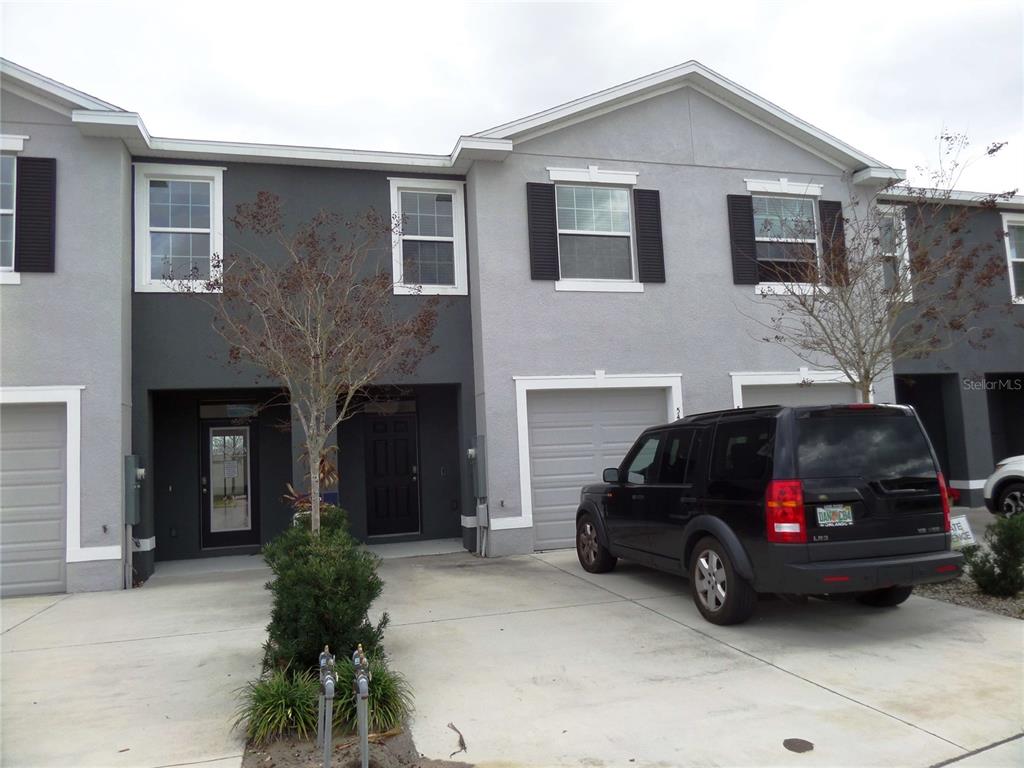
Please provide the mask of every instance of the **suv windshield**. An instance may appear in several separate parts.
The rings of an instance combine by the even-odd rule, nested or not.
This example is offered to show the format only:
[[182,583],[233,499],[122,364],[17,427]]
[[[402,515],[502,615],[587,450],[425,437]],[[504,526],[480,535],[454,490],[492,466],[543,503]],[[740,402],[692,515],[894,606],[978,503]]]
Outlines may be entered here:
[[936,471],[927,441],[917,420],[910,414],[893,410],[880,412],[868,410],[850,409],[841,411],[821,411],[802,414],[797,419],[799,434],[798,463],[801,478],[846,477],[857,476],[872,480],[906,478],[936,478]]

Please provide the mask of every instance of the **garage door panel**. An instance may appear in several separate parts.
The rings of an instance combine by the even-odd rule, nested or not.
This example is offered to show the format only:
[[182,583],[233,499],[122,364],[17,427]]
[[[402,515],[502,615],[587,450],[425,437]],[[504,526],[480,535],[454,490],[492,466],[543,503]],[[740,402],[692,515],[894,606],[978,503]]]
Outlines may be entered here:
[[666,391],[660,389],[538,391],[528,394],[531,492],[536,549],[549,549],[574,546],[574,527],[580,489],[583,485],[599,481],[604,467],[618,465],[641,431],[666,420]]
[[[63,484],[46,484],[20,485],[3,487],[0,491],[0,506],[5,510],[14,511],[18,509],[44,507],[57,508],[58,514],[63,506]],[[5,476],[2,481],[8,482]]]
[[43,472],[50,471],[63,472],[64,452],[63,446],[51,446],[38,448],[0,451],[0,466],[4,473],[23,472]]
[[65,590],[66,568],[66,517],[65,406],[58,404],[0,405],[0,593],[5,596],[59,592]]

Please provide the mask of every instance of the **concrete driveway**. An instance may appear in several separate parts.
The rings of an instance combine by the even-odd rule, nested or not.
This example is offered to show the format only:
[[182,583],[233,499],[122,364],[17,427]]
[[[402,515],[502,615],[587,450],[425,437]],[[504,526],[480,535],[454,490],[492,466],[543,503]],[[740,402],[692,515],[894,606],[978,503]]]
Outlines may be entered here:
[[[469,750],[457,758],[488,766],[930,766],[961,759],[964,766],[1021,766],[1024,759],[1024,704],[1024,622],[917,597],[896,609],[869,609],[853,604],[812,601],[805,605],[763,600],[750,623],[729,629],[710,625],[696,613],[685,581],[624,563],[610,575],[585,574],[571,551],[484,561],[465,554],[385,561],[383,606],[393,618],[386,643],[396,667],[411,679],[418,704],[411,729],[418,749],[428,757],[446,757],[457,748],[450,721],[463,732]],[[798,755],[782,745],[790,737],[813,742],[814,750]]]
[[201,764],[206,768],[238,768],[244,740],[230,728],[237,703],[235,690],[258,674],[269,609],[269,594],[262,587],[269,573],[259,557],[167,563],[140,590],[6,599],[0,605],[2,619],[0,687],[0,764],[14,766],[177,766]]

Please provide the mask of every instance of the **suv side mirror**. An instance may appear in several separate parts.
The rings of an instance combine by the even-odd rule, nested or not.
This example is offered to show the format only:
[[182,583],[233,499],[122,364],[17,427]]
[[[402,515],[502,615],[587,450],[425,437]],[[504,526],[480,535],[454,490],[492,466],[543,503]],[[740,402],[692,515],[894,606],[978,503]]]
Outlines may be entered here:
[[603,482],[608,483],[617,483],[621,482],[620,474],[618,468],[612,467],[614,468],[606,468],[603,472]]

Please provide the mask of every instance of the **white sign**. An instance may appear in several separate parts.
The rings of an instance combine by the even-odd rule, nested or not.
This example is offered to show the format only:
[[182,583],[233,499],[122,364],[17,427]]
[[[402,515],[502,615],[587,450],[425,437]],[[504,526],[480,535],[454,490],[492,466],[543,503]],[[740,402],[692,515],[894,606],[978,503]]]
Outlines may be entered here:
[[223,475],[225,479],[230,479],[238,477],[238,461],[225,461],[223,464]]
[[950,517],[952,540],[952,544],[954,548],[961,548],[965,546],[975,544],[976,540],[971,529],[967,518],[965,515]]

